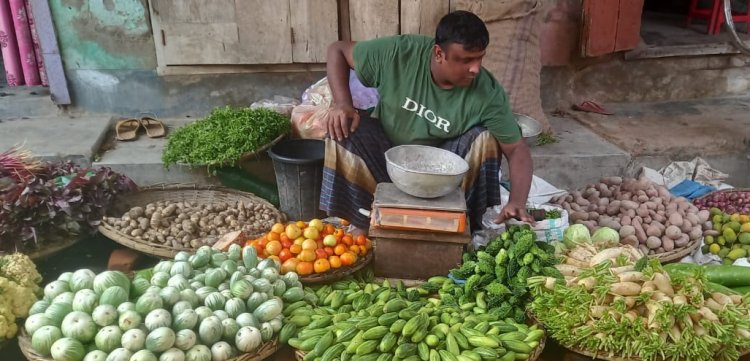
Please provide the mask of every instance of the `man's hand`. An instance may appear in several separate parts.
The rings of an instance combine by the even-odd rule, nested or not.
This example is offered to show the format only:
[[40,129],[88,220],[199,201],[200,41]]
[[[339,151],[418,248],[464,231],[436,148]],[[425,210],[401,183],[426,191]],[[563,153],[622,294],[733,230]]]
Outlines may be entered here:
[[340,141],[349,136],[349,134],[354,132],[358,126],[360,121],[359,113],[352,106],[334,106],[328,111],[326,122],[328,133],[332,139]]
[[496,224],[499,224],[507,220],[513,218],[525,222],[529,223],[533,225],[535,222],[533,218],[527,213],[525,207],[521,207],[508,202],[503,208],[498,215],[495,221]]

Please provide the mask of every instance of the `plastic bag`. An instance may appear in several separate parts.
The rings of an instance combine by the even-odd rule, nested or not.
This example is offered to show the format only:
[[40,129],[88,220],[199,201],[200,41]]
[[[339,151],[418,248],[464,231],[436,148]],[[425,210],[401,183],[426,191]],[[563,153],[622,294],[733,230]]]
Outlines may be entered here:
[[[547,219],[537,222],[532,228],[535,232],[538,240],[547,242],[558,241],[562,241],[564,232],[569,225],[568,213],[560,207],[544,204],[546,205],[532,205],[536,209],[543,209],[547,211],[558,210],[561,212],[561,217],[554,219]],[[502,225],[493,223],[503,206],[495,206],[487,210],[482,218],[482,226],[485,231],[487,239],[492,239],[503,232],[508,225],[521,224],[526,223],[513,219],[506,220]]]
[[329,110],[327,106],[303,104],[294,107],[291,113],[292,132],[295,137],[306,139],[324,139],[327,133],[327,130],[323,122]]
[[[356,109],[367,110],[374,107],[379,102],[379,95],[376,89],[366,87],[361,83],[353,70],[350,70],[349,79],[349,84],[353,105]],[[324,77],[304,91],[302,98],[302,104],[308,104],[329,107],[332,101],[332,96],[327,77]]]
[[291,117],[291,115],[294,107],[300,104],[298,100],[291,98],[283,96],[276,95],[271,99],[263,99],[255,102],[250,105],[251,109],[261,108],[265,108],[273,110]]

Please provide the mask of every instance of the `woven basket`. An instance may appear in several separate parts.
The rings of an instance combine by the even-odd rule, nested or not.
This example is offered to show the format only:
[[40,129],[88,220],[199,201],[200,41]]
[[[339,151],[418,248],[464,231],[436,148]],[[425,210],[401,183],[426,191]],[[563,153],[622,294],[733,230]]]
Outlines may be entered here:
[[358,271],[371,262],[373,258],[373,252],[369,251],[364,257],[358,259],[356,263],[348,267],[342,267],[328,272],[300,277],[300,281],[305,285],[322,283],[333,282],[337,281]]
[[283,139],[288,133],[285,133],[280,135],[269,143],[264,145],[253,151],[242,154],[240,158],[240,161],[248,160],[260,155],[262,151],[263,152],[269,149],[275,145]]
[[[272,341],[264,343],[260,348],[253,352],[243,354],[227,361],[260,361],[269,357],[279,349],[279,344],[277,336]],[[45,358],[34,351],[31,344],[31,337],[29,337],[25,330],[21,330],[18,336],[19,347],[24,356],[30,361],[53,361],[53,358]]]
[[671,251],[653,255],[655,257],[659,259],[660,263],[664,264],[680,260],[686,256],[690,254],[698,248],[702,242],[702,238],[689,242],[686,246]]
[[24,253],[32,260],[35,261],[51,256],[71,247],[81,241],[81,237],[75,236],[68,239],[56,242],[42,243],[39,249],[32,250],[28,251],[21,251]]
[[[272,209],[276,215],[275,222],[285,222],[285,216],[267,201],[250,193],[222,187],[213,186],[178,184],[165,184],[141,188],[135,192],[120,195],[110,208],[107,215],[119,217],[134,206],[145,207],[148,203],[168,200],[178,202],[190,201],[200,204],[208,204],[243,200],[247,203],[263,204]],[[123,233],[108,224],[102,223],[98,229],[102,234],[116,242],[134,250],[162,258],[173,258],[179,251],[194,251],[194,249],[187,248],[176,248],[170,245],[160,244],[137,240],[129,235]],[[252,238],[259,237],[263,232],[256,234],[246,234],[245,237]]]

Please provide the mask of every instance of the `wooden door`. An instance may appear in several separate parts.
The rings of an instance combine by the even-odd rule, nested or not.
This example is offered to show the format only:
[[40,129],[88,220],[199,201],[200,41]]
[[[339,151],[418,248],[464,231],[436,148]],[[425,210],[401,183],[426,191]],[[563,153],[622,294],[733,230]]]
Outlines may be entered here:
[[351,40],[355,41],[371,39],[391,35],[399,34],[400,29],[399,24],[399,0],[349,0],[349,15]]
[[644,0],[583,0],[582,9],[582,18],[583,28],[581,33],[582,55],[586,57],[594,57],[625,50],[635,49],[640,41],[640,33],[641,19]]
[[450,12],[450,0],[401,0],[400,19],[400,30],[401,34],[421,34],[430,36],[434,36],[437,25],[442,17]]

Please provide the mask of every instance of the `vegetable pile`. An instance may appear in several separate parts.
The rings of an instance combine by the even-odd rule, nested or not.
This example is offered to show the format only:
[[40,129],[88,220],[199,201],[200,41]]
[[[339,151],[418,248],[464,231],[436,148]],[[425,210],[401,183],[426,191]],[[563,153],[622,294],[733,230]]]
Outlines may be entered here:
[[280,276],[277,263],[272,260],[258,260],[254,248],[232,245],[227,252],[220,252],[204,245],[194,254],[180,251],[173,260],[162,261],[150,270],[139,272],[131,282],[126,275],[118,271],[107,271],[97,274],[87,269],[64,273],[44,287],[44,298],[32,306],[24,328],[30,336],[33,349],[42,356],[50,356],[56,361],[107,360],[158,360],[223,361],[242,353],[253,352],[272,339],[281,329],[283,303],[302,300],[304,293],[295,273]]
[[750,310],[745,300],[737,294],[729,295],[712,289],[700,273],[681,274],[665,272],[657,258],[643,257],[640,251],[628,245],[601,249],[582,242],[565,255],[567,262],[556,267],[565,275],[565,283],[553,278],[535,277],[528,279],[534,298],[529,309],[542,322],[549,333],[563,346],[623,358],[638,357],[644,360],[737,360],[740,352],[750,347]]
[[[304,300],[290,304],[284,308],[285,325],[280,334],[280,340],[305,353],[304,360],[314,360],[331,361],[335,359],[367,361],[386,360],[442,360],[446,361],[517,360],[526,360],[538,346],[545,332],[535,325],[530,327],[510,319],[503,320],[483,307],[481,313],[473,312],[474,304],[456,305],[446,305],[438,298],[425,298],[424,289],[407,288],[400,282],[394,287],[386,280],[381,284],[341,281],[314,289],[306,289],[307,294]],[[430,281],[436,283],[453,282],[445,277],[436,277]]]
[[732,264],[736,259],[747,257],[750,252],[750,215],[741,215],[736,213],[731,215],[722,212],[717,208],[710,208],[711,220],[711,227],[704,232],[704,245],[702,250],[704,254],[711,253],[719,256],[722,260],[724,264]]
[[25,255],[20,253],[9,254],[11,255],[0,256],[0,342],[14,338],[17,332],[17,320],[26,317],[29,309],[32,304],[37,301],[37,297],[41,292],[39,285],[42,279],[36,268],[35,264]]
[[65,240],[92,232],[96,229],[102,217],[116,195],[133,190],[136,186],[130,179],[105,167],[85,169],[68,162],[46,162],[35,159],[29,152],[14,148],[0,154],[0,205],[0,248],[4,252],[29,251],[42,247],[47,243]]
[[368,254],[372,248],[372,241],[363,235],[355,236],[345,232],[343,228],[337,228],[331,224],[324,224],[320,219],[314,219],[309,222],[299,221],[286,224],[277,223],[272,226],[270,231],[257,239],[247,241],[247,245],[255,247],[260,258],[277,258],[281,263],[281,273],[295,272],[302,277],[313,274],[323,274],[330,271],[355,264],[359,258]]
[[105,217],[101,220],[119,231],[138,240],[167,245],[180,249],[195,249],[204,245],[212,245],[223,235],[230,232],[240,230],[248,234],[259,234],[270,228],[274,223],[278,221],[276,212],[271,206],[264,203],[246,203],[242,201],[231,203],[201,204],[190,202],[159,201],[148,204],[144,207],[133,207],[119,218],[111,217]]
[[712,208],[717,208],[722,211],[730,214],[737,213],[748,215],[750,215],[750,191],[718,191],[707,195],[702,198],[697,199],[693,202],[699,209],[704,210]]
[[291,127],[288,117],[275,111],[263,108],[256,109],[223,107],[215,109],[203,119],[190,124],[174,131],[170,135],[162,157],[163,163],[167,166],[178,163],[193,165],[218,166],[236,162],[240,159],[243,154],[254,151],[269,143],[279,136],[288,132]]
[[553,247],[543,241],[536,241],[536,235],[529,225],[511,225],[508,230],[482,248],[478,249],[476,253],[464,253],[464,261],[460,267],[450,271],[453,277],[466,280],[462,287],[454,286],[439,290],[442,302],[450,305],[475,303],[481,304],[486,302],[488,311],[501,319],[511,317],[521,324],[525,319],[525,307],[530,295],[527,288],[526,282],[529,277],[540,275],[562,278],[561,274],[553,267],[557,262]]
[[700,210],[683,197],[673,197],[664,186],[656,186],[648,180],[623,179],[619,177],[603,178],[598,184],[587,185],[582,191],[574,191],[567,195],[554,198],[552,202],[559,204],[570,213],[569,222],[586,225],[591,233],[600,227],[608,227],[618,231],[622,243],[637,247],[645,254],[658,254],[684,247],[692,241],[698,241],[703,235],[703,226],[709,219],[709,211]]

